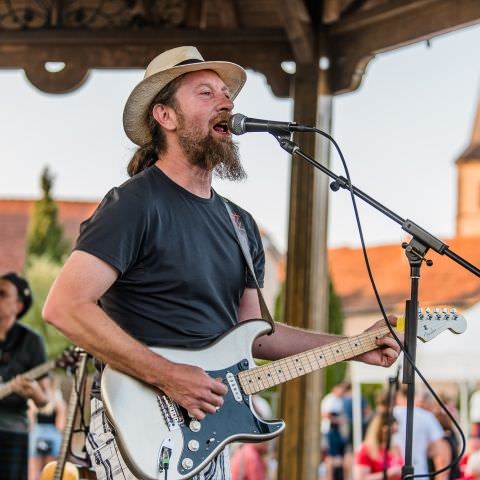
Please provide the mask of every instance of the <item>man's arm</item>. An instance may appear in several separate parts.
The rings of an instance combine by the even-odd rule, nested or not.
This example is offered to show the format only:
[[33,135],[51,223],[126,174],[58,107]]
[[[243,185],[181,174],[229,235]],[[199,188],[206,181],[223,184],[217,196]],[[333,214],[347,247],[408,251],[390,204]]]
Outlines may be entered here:
[[174,363],[156,354],[121,329],[97,304],[98,300],[116,280],[119,272],[107,263],[92,255],[82,251],[74,251],[67,261],[49,293],[43,312],[44,319],[53,325],[76,344],[116,369],[154,386],[159,388],[198,419],[203,419],[206,413],[214,413],[223,403],[222,397],[228,389],[219,381],[211,378],[200,368],[192,366]]
[[[276,323],[275,333],[271,335],[265,335],[256,339],[253,350],[254,357],[269,360],[275,360],[306,351],[339,340],[343,337],[295,328],[284,324]],[[377,340],[378,349],[366,353],[354,358],[367,363],[388,367],[397,359],[400,349],[394,338],[386,336]],[[260,308],[256,289],[246,289],[240,301],[239,320],[243,321],[254,318],[261,318]],[[384,320],[379,320],[371,328],[379,327],[384,325]],[[391,318],[391,323],[395,324],[396,319]]]
[[[449,464],[452,460],[451,451],[448,442],[444,438],[440,438],[429,445],[429,452],[432,459],[435,471],[437,471],[443,468]],[[448,480],[449,476],[449,470],[446,471],[434,477],[438,480]]]

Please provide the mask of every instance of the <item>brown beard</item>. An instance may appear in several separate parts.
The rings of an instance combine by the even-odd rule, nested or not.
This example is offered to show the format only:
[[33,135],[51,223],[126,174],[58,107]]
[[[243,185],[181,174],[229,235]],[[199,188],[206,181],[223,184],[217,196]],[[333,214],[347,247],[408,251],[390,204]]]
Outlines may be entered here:
[[[213,171],[215,176],[221,179],[227,179],[233,181],[239,181],[245,179],[247,176],[242,166],[240,161],[238,145],[229,137],[222,140],[216,140],[209,128],[209,132],[205,137],[196,127],[188,130],[185,127],[185,118],[179,107],[176,111],[178,121],[179,143],[191,164],[208,171]],[[226,118],[218,118],[212,123],[215,124]]]

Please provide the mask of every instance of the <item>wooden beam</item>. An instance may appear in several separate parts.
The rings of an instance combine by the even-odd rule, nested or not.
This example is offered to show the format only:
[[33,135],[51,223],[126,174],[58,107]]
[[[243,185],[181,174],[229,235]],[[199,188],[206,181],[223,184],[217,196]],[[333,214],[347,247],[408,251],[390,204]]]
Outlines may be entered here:
[[392,50],[405,45],[429,39],[435,36],[480,22],[480,0],[473,0],[403,0],[383,5],[364,12],[359,12],[329,27],[327,32],[330,51],[330,78],[332,91],[337,94],[356,89],[360,84],[367,64],[376,54]]
[[296,62],[302,64],[308,64],[316,61],[314,54],[314,36],[310,16],[305,5],[304,0],[279,0],[278,13],[289,39]]
[[185,23],[186,27],[191,28],[198,28],[204,30],[207,26],[207,0],[189,0],[188,6],[186,10],[186,16]]
[[359,0],[325,0],[324,4],[322,17],[325,24],[329,24],[335,22],[339,20],[344,10],[348,7],[353,3],[357,2]]
[[[129,31],[101,31],[41,30],[0,32],[0,67],[15,68],[29,67],[29,80],[42,90],[46,84],[50,93],[70,91],[75,88],[92,68],[145,68],[149,61],[162,51],[182,45],[196,45],[206,59],[231,61],[265,74],[275,95],[285,97],[289,95],[290,76],[281,70],[281,63],[293,57],[288,40],[283,29],[210,29],[206,30],[182,29],[138,32],[134,35]],[[71,74],[45,73],[43,66],[48,61],[64,61]]]
[[237,28],[239,25],[235,2],[234,0],[211,0],[211,7],[214,8],[217,13],[220,23],[221,28]]
[[[327,249],[328,177],[295,155],[292,160],[289,229],[285,302],[285,322],[292,326],[320,331],[326,331],[328,310],[328,290],[326,254]],[[286,422],[286,429],[280,438],[278,478],[293,480],[317,480],[320,457],[320,408],[323,372],[316,372],[283,385],[281,391],[281,416]],[[327,74],[315,64],[298,65],[294,80],[294,120],[301,123],[318,125],[325,131],[329,131],[331,124],[332,102],[326,86]],[[328,164],[329,153],[328,142],[318,135],[298,134],[295,138],[302,150],[324,164]]]

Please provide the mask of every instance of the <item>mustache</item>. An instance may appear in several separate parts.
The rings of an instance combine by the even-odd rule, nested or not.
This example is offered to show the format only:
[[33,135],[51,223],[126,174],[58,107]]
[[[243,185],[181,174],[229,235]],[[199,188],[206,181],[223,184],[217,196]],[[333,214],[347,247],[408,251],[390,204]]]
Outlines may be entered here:
[[219,123],[224,122],[228,123],[229,119],[231,118],[232,114],[228,112],[222,112],[216,116],[210,121],[210,125],[213,126]]

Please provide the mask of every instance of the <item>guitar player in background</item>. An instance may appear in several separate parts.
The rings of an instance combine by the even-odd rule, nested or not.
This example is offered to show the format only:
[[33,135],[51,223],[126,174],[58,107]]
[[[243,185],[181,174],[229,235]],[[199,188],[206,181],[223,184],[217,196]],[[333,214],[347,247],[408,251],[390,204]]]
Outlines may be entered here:
[[[213,175],[230,180],[240,180],[246,177],[226,123],[232,114],[234,100],[247,79],[244,68],[229,62],[205,61],[195,47],[179,47],[160,54],[149,64],[144,78],[131,93],[124,110],[123,121],[126,134],[138,147],[127,168],[131,179],[109,191],[93,215],[82,224],[75,248],[52,287],[43,311],[44,319],[102,362],[161,390],[200,421],[222,406],[228,387],[198,367],[169,360],[151,351],[147,346],[193,348],[206,347],[241,321],[262,317],[255,280],[247,269],[247,262],[239,246],[234,225],[245,231],[256,280],[263,287],[264,253],[258,229],[251,215],[239,207],[229,203],[232,213],[228,212],[223,199],[211,186]],[[136,479],[126,465],[106,420],[97,377],[92,393],[92,416],[87,446],[99,479]],[[254,342],[255,358],[277,359],[336,341],[338,337],[277,324],[273,334],[260,337]],[[357,360],[388,367],[396,360],[400,348],[392,337],[386,336],[376,340],[377,349],[359,356]],[[193,478],[200,480],[230,480],[229,458],[225,450]]]
[[47,357],[44,341],[39,334],[17,321],[26,314],[32,303],[32,296],[28,281],[12,272],[0,275],[0,374],[2,383],[13,380],[12,387],[14,393],[0,400],[0,479],[5,480],[27,480],[28,472],[28,459],[29,425],[27,415],[27,400],[31,399],[38,408],[44,406],[48,400],[49,379],[45,377],[36,381],[31,381],[25,378],[21,374],[45,362]]

